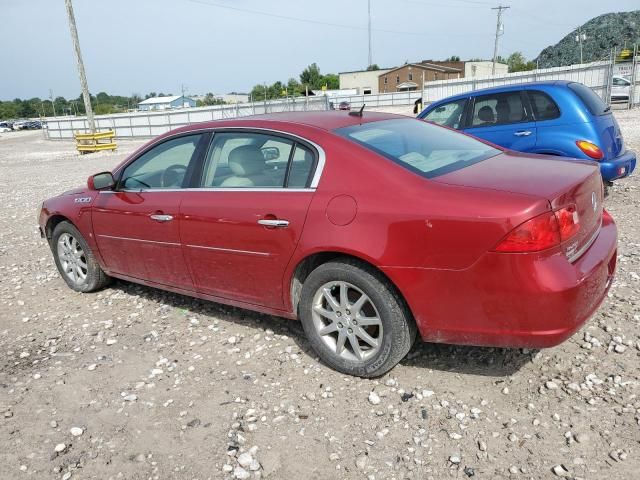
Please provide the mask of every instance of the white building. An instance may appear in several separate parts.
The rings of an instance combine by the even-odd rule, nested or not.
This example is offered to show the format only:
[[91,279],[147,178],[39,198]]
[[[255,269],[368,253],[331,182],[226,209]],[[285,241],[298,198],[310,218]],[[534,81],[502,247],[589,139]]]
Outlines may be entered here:
[[[464,63],[464,78],[477,77],[486,77],[492,75],[493,61],[468,61]],[[503,63],[496,63],[495,71],[495,75],[502,75],[508,73],[508,65]]]
[[339,81],[340,89],[355,89],[359,95],[375,94],[379,94],[379,86],[378,77],[392,70],[388,68],[384,69],[367,71],[359,71],[343,72],[339,73]]
[[179,96],[173,96],[151,97],[145,100],[141,101],[138,105],[139,110],[143,111],[156,110],[162,110],[178,108],[195,107],[197,102],[189,97]]

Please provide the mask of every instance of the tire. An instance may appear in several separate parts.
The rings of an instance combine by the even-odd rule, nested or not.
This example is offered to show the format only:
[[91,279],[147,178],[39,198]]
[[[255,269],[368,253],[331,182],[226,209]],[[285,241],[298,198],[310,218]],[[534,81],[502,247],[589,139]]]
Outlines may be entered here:
[[110,283],[111,278],[105,274],[97,262],[91,250],[82,235],[70,222],[62,221],[54,229],[50,243],[56,265],[61,276],[70,288],[76,291],[85,293],[95,291],[103,288]]
[[417,328],[411,314],[403,299],[386,278],[372,267],[351,259],[342,259],[323,264],[311,272],[305,281],[302,289],[298,312],[306,335],[313,349],[325,364],[342,373],[367,378],[380,376],[392,369],[409,351],[415,341]]

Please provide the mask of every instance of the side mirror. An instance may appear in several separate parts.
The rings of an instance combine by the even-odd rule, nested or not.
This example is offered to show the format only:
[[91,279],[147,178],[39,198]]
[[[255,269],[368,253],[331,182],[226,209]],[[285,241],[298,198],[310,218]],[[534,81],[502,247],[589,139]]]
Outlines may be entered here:
[[280,156],[280,152],[278,148],[276,147],[266,147],[261,149],[262,152],[265,160],[266,161],[278,159]]
[[90,176],[87,183],[89,190],[104,190],[113,188],[115,185],[115,181],[111,172],[103,172]]

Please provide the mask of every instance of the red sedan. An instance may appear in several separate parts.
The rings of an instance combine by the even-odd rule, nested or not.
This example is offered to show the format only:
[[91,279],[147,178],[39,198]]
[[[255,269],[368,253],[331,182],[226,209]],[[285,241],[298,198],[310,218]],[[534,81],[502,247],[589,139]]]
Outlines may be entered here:
[[411,118],[367,112],[360,115],[337,111],[277,114],[193,125],[172,131],[147,143],[114,170],[89,177],[88,185],[43,202],[39,225],[50,245],[61,276],[72,289],[86,293],[104,287],[112,277],[301,321],[310,343],[322,360],[340,372],[367,377],[382,375],[406,356],[418,332],[423,341],[492,346],[548,347],[566,340],[590,317],[602,301],[612,281],[616,263],[617,231],[614,221],[603,208],[603,187],[597,164],[506,151],[451,130]]

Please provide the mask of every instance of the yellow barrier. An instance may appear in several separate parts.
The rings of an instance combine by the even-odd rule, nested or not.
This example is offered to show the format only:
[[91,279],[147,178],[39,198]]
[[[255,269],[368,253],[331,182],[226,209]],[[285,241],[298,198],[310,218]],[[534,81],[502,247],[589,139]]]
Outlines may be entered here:
[[115,136],[115,132],[110,130],[109,131],[90,133],[76,133],[75,136],[77,150],[82,154],[98,151],[109,150],[115,151],[117,147],[116,143],[113,140]]

